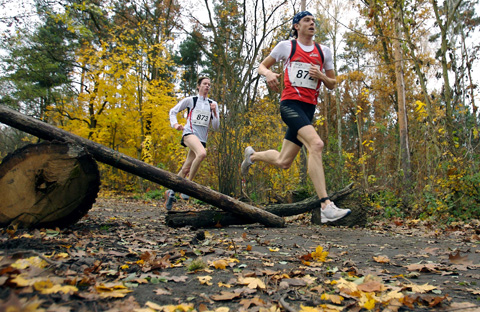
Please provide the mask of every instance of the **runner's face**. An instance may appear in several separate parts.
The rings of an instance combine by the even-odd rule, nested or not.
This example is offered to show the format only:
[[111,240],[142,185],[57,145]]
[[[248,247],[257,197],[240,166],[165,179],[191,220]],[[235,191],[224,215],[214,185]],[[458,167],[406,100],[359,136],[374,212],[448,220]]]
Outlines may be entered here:
[[203,79],[200,84],[199,89],[199,94],[204,95],[208,94],[209,91],[211,87],[211,84],[210,79]]
[[308,15],[308,16],[303,17],[297,25],[297,30],[299,34],[312,35],[316,34],[315,33],[315,20],[313,16]]

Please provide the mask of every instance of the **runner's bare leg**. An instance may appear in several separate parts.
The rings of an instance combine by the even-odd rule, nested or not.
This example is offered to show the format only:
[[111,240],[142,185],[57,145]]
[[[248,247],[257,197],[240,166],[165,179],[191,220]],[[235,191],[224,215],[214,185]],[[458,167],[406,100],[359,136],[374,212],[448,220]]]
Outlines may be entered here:
[[289,169],[290,167],[301,148],[294,143],[288,140],[284,140],[281,151],[279,152],[276,150],[271,149],[271,150],[255,152],[249,157],[252,162],[258,161],[262,161],[276,166],[283,169]]
[[[316,131],[312,125],[308,125],[301,128],[298,132],[297,138],[304,144],[308,151],[308,173],[312,181],[315,188],[317,194],[319,198],[323,198],[328,196],[326,189],[326,185],[323,165],[323,161],[322,157],[324,144]],[[331,201],[327,200],[322,203],[322,209]]]
[[187,147],[189,147],[189,151],[187,155],[187,158],[180,172],[184,172],[184,176],[179,173],[180,176],[184,177],[188,177],[189,180],[193,181],[202,162],[206,157],[206,151],[204,147],[198,137],[194,135],[189,135],[184,137],[184,142]]

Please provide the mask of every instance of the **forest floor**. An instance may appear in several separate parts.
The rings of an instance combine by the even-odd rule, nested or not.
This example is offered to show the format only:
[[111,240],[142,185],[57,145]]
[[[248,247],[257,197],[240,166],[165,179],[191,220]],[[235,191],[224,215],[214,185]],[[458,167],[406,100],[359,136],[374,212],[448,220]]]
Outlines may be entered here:
[[[365,228],[352,228],[311,225],[309,214],[289,217],[285,228],[267,228],[258,224],[205,229],[170,228],[165,225],[166,212],[162,201],[144,201],[134,199],[101,197],[87,215],[74,225],[64,229],[45,229],[33,230],[7,229],[0,232],[0,311],[278,311],[480,311],[480,224],[479,220],[442,227],[414,220],[393,220],[369,223]],[[205,208],[188,201],[179,200],[174,210],[192,210]]]

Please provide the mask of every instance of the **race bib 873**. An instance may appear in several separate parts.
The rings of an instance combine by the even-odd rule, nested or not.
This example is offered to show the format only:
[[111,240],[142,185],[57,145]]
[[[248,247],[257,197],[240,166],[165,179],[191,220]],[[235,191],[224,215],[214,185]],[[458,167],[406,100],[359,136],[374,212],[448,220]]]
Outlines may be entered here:
[[194,109],[192,112],[191,120],[192,124],[199,126],[207,126],[209,125],[210,115],[210,110],[202,110]]
[[[297,87],[303,87],[311,89],[316,89],[318,85],[318,79],[313,78],[309,75],[309,70],[312,64],[300,62],[292,62],[289,71],[289,78],[292,86]],[[320,68],[317,64],[317,68]]]

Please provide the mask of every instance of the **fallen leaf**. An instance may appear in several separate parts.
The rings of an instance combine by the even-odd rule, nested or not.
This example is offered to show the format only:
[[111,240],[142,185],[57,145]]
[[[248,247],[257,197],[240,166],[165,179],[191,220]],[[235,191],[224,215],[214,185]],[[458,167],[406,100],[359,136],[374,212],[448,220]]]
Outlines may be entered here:
[[222,291],[220,295],[214,295],[210,296],[211,299],[217,301],[225,301],[234,299],[240,297],[240,294],[229,292]]
[[256,306],[265,306],[265,301],[258,297],[254,297],[253,299],[242,299],[240,302],[241,305],[246,309],[253,305]]
[[437,287],[430,285],[427,283],[422,285],[410,284],[404,285],[404,289],[411,289],[412,292],[421,293],[426,293],[432,290],[437,289]]
[[301,309],[301,310],[298,311],[300,312],[318,312],[322,311],[314,307],[300,305]]
[[256,288],[264,289],[266,288],[265,284],[262,280],[258,278],[248,277],[246,278],[240,277],[237,283],[241,285],[247,285],[248,288],[253,289],[258,289]]
[[428,272],[439,272],[438,269],[441,265],[433,263],[429,263],[425,264],[415,264],[407,265],[406,267],[408,271]]
[[374,255],[373,260],[374,258],[375,262],[380,263],[389,263],[390,261],[390,259],[386,256],[381,256],[375,257]]
[[165,289],[162,288],[158,288],[154,290],[154,293],[158,295],[171,295],[171,292]]
[[11,267],[18,269],[25,269],[29,267],[45,268],[48,264],[46,261],[37,256],[33,257],[32,257],[24,259],[18,259],[15,263],[11,264]]
[[217,269],[226,269],[226,267],[228,264],[229,263],[225,260],[221,259],[222,260],[218,260],[213,262],[213,266]]
[[218,286],[221,287],[231,288],[233,286],[231,284],[227,284],[220,282],[218,282]]
[[362,284],[358,285],[358,289],[365,292],[382,292],[386,290],[387,289],[386,286],[379,282],[375,281],[369,281]]
[[197,277],[201,284],[204,284],[210,286],[213,284],[210,282],[212,278],[211,276],[199,276]]
[[344,299],[342,296],[330,294],[325,293],[321,295],[321,300],[327,300],[332,302],[332,303],[340,305]]
[[471,263],[473,262],[468,260],[468,255],[462,257],[461,255],[460,257],[460,250],[459,252],[458,249],[456,254],[449,254],[449,259],[453,264],[468,265],[473,264]]
[[52,287],[46,288],[41,289],[40,292],[42,294],[48,294],[57,293],[61,292],[66,294],[73,293],[77,292],[78,291],[77,287],[68,285],[63,285],[65,286],[59,285],[53,285]]
[[323,247],[318,245],[315,251],[311,253],[312,258],[318,262],[325,262],[327,257],[329,253],[328,251],[323,251]]

